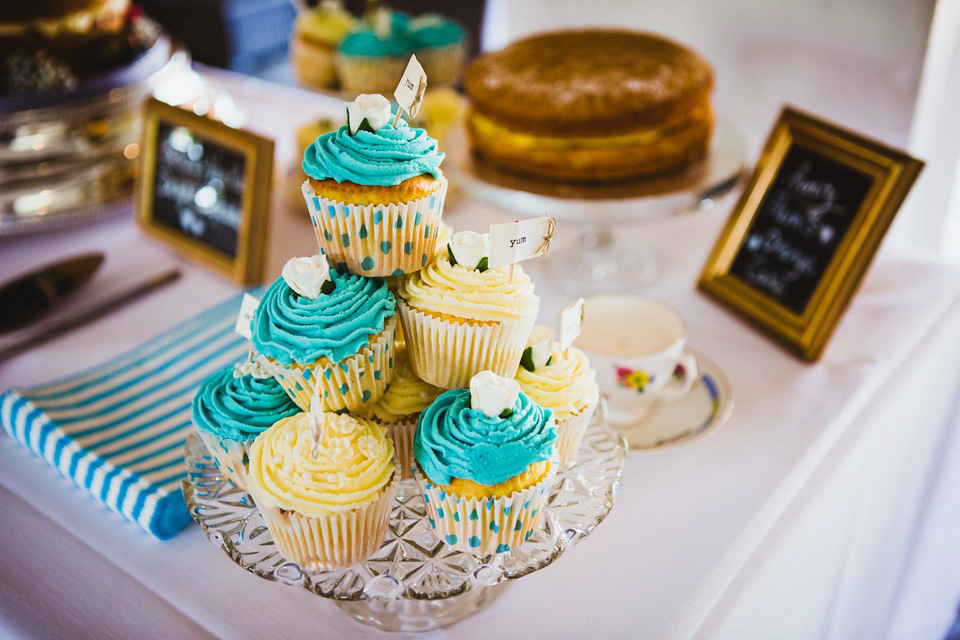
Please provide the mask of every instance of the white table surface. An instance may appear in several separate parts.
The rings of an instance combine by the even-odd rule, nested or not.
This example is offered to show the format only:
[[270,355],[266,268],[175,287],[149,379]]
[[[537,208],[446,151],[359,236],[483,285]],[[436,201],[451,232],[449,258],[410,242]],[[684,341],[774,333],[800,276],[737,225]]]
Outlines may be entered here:
[[[629,456],[614,511],[596,531],[555,565],[513,583],[500,599],[467,621],[428,636],[457,638],[522,637],[743,637],[743,613],[765,597],[776,606],[790,607],[771,590],[752,595],[751,587],[768,584],[778,550],[791,548],[790,536],[811,530],[804,514],[816,514],[817,500],[846,495],[841,473],[892,413],[886,405],[910,409],[918,397],[926,404],[912,409],[930,419],[903,427],[927,434],[923,442],[940,443],[956,407],[933,408],[948,393],[925,378],[956,383],[960,349],[960,272],[937,262],[882,249],[820,363],[803,364],[693,289],[697,274],[732,204],[732,195],[719,202],[714,210],[625,230],[654,245],[664,273],[646,292],[675,306],[689,322],[689,343],[723,368],[734,390],[736,406],[728,424],[708,438],[684,448]],[[356,624],[328,602],[302,591],[245,575],[192,526],[170,541],[158,542],[100,506],[6,437],[0,439],[0,634],[33,637],[386,637],[384,633]],[[0,389],[45,381],[94,364],[236,293],[237,287],[186,263],[182,280],[102,320],[0,365]],[[79,230],[0,241],[0,273],[8,274],[91,246],[105,250],[109,260],[95,284],[105,289],[178,259],[140,237],[127,215]],[[319,96],[226,77],[240,104],[249,111],[251,127],[276,138],[279,169],[294,159],[294,127],[331,103]],[[275,194],[285,183],[276,180],[268,268],[274,274],[289,255],[310,253],[314,246],[305,210],[286,208]],[[457,229],[479,229],[508,217],[479,203],[460,200],[444,216]],[[568,300],[533,263],[530,268],[542,300],[541,318],[549,322]],[[877,554],[864,562],[898,578],[915,535],[905,533],[903,553]],[[890,446],[890,463],[917,470],[917,483],[934,487],[936,478],[897,446]],[[795,555],[800,567],[852,563],[798,547]],[[911,528],[925,516],[919,491],[903,499]],[[842,637],[844,610],[829,611],[830,633],[778,637]],[[853,520],[843,508],[824,511],[842,520],[813,523],[832,530]],[[865,596],[850,611],[868,610],[878,602]],[[942,603],[930,616],[948,617]],[[914,392],[918,384],[929,390],[930,398]],[[776,616],[767,616],[767,626],[776,630]],[[775,585],[796,580],[784,575]]]

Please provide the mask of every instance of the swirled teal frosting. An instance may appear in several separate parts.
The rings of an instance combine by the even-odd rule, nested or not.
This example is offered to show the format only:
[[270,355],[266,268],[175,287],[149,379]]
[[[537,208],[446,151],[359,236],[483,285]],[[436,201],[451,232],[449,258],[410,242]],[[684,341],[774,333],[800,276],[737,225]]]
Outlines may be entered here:
[[340,51],[347,55],[370,56],[403,55],[408,53],[412,47],[411,42],[408,36],[409,14],[397,11],[391,11],[391,32],[388,38],[380,38],[372,28],[368,27],[359,28],[348,35],[340,44]]
[[440,47],[463,42],[465,38],[465,31],[457,22],[443,18],[438,18],[437,22],[418,27],[415,20],[410,31],[409,36],[415,48],[421,48]]
[[510,416],[506,418],[489,418],[480,411],[470,408],[470,391],[466,389],[448,391],[441,395],[421,413],[415,435],[413,449],[420,470],[435,484],[447,485],[455,478],[468,479],[489,487],[524,473],[533,463],[550,459],[557,436],[553,413],[533,402],[529,396],[521,392]]
[[357,184],[387,186],[399,184],[405,180],[427,173],[437,178],[441,175],[439,167],[445,155],[439,152],[437,142],[422,129],[409,127],[402,118],[395,129],[390,123],[375,132],[361,130],[352,136],[346,126],[320,136],[305,150],[302,168],[307,175],[318,180],[331,178],[339,182],[349,181]]
[[221,438],[236,441],[250,441],[276,421],[296,414],[300,410],[274,378],[259,379],[249,375],[233,377],[234,366],[230,365],[211,375],[203,382],[192,401],[192,414],[194,423],[200,428]]
[[368,336],[382,332],[387,318],[395,316],[395,301],[384,280],[340,273],[331,269],[330,274],[335,286],[330,294],[322,294],[312,300],[293,291],[282,278],[278,278],[265,292],[251,320],[252,340],[256,351],[285,365],[293,363],[310,364],[325,356],[337,364],[370,344]]

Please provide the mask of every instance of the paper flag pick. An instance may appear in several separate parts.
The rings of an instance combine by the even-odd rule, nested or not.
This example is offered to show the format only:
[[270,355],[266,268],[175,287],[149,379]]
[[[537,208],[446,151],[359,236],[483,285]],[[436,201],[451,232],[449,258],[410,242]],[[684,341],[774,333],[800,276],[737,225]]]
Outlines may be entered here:
[[402,77],[394,93],[395,98],[399,106],[394,122],[394,126],[398,124],[401,110],[405,110],[412,118],[417,115],[427,84],[427,76],[415,55],[412,54]]
[[561,311],[560,318],[560,333],[559,340],[561,351],[566,351],[573,343],[579,335],[583,324],[584,304],[584,299],[581,297],[575,302]]
[[235,332],[248,340],[252,340],[252,333],[250,327],[254,313],[260,300],[249,294],[244,294],[242,301],[240,310],[235,328]]
[[546,254],[549,250],[551,240],[556,230],[556,219],[548,216],[517,222],[491,225],[489,230],[490,248],[488,266],[494,268]]

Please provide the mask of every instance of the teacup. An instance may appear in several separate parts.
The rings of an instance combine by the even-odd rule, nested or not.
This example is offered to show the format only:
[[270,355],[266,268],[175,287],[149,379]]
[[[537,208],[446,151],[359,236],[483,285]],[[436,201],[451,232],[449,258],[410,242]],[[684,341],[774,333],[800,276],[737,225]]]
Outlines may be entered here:
[[686,397],[698,377],[697,363],[694,355],[684,351],[687,331],[683,318],[669,306],[652,299],[630,294],[604,293],[585,298],[583,327],[575,344],[587,354],[597,374],[597,381],[606,399],[608,422],[614,426],[634,425],[644,420],[658,400],[669,402]]

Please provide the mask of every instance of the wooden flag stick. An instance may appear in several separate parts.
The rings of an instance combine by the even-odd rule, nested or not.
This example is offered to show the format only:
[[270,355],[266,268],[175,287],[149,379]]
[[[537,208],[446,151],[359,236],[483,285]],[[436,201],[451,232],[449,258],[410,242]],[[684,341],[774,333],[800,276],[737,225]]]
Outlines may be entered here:
[[393,122],[393,123],[392,127],[397,128],[400,119],[403,112],[403,108],[402,107],[398,105],[398,108],[395,116]]

